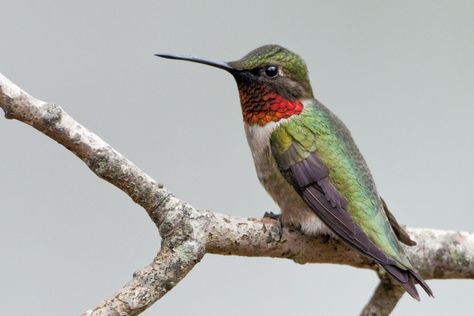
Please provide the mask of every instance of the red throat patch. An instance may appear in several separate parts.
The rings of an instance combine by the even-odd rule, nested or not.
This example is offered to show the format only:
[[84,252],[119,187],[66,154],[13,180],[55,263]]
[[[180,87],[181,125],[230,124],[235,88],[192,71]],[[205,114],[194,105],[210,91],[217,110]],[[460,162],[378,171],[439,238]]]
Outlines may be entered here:
[[277,122],[282,119],[288,118],[294,115],[300,114],[303,110],[303,106],[301,102],[297,100],[289,100],[283,97],[274,91],[272,91],[266,86],[254,87],[256,86],[239,86],[239,91],[241,102],[243,117],[244,121],[249,124],[257,124],[262,126],[270,122]]

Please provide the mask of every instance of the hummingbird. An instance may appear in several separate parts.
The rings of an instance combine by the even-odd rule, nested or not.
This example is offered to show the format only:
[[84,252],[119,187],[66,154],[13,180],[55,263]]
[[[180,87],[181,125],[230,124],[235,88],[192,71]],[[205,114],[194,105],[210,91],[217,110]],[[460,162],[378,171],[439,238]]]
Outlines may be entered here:
[[416,244],[395,218],[377,191],[373,177],[349,130],[341,120],[314,97],[305,62],[299,55],[279,45],[265,45],[250,52],[241,59],[229,62],[216,61],[185,55],[155,54],[160,57],[195,62],[226,70],[235,78],[239,93],[245,132],[250,147],[259,181],[282,210],[278,218],[280,225],[296,227],[304,234],[312,236],[323,234],[335,235],[361,254],[375,261],[415,299],[420,300],[415,284],[419,284],[429,296],[433,296],[432,291],[410,262],[400,243],[412,246]]

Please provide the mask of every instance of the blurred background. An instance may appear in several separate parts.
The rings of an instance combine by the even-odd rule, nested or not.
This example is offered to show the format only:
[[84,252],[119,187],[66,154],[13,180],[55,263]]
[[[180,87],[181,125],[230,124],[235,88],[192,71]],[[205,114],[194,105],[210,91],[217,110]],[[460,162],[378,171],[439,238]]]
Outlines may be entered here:
[[[276,42],[300,54],[307,61],[315,95],[347,124],[371,167],[380,191],[401,223],[413,226],[474,232],[474,123],[474,1],[270,1],[258,3],[254,1],[51,1],[2,0],[0,14],[0,72],[37,98],[55,102],[181,198],[198,207],[239,216],[259,216],[279,209],[259,185],[244,134],[236,85],[228,73],[201,65],[157,59],[154,52],[185,53],[231,61],[264,44]],[[159,248],[159,234],[145,212],[119,190],[94,176],[79,159],[51,140],[22,123],[0,119],[0,292],[2,315],[77,315],[109,296],[131,278],[133,272],[149,263]],[[371,295],[378,281],[374,272],[335,265],[299,265],[287,260],[207,255],[181,283],[142,315],[302,315],[357,315]],[[474,282],[469,280],[430,280],[436,299],[423,298],[420,304],[405,295],[392,315],[463,315],[472,314]]]

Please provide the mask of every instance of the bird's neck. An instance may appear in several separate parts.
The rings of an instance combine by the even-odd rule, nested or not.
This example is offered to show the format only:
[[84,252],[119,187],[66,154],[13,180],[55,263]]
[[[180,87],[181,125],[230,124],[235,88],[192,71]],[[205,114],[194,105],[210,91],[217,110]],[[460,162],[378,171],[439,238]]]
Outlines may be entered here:
[[250,125],[258,125],[263,126],[270,122],[275,122],[300,114],[303,110],[303,104],[297,99],[292,100],[281,95],[276,91],[264,83],[259,85],[253,84],[240,83],[238,86],[244,122]]

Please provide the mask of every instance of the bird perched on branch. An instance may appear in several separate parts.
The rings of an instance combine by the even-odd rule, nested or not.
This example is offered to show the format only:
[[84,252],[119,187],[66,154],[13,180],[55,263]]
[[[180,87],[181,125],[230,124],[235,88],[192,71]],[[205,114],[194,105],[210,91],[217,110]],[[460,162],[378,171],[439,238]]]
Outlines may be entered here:
[[420,300],[414,283],[419,283],[429,296],[433,296],[432,291],[412,265],[400,244],[416,245],[397,222],[378,193],[369,168],[345,125],[327,108],[314,97],[304,60],[294,53],[278,45],[266,45],[250,52],[240,60],[229,62],[212,61],[191,56],[156,54],[165,58],[185,60],[209,65],[228,71],[236,80],[239,92],[246,136],[251,149],[259,180],[281,209],[280,224],[297,227],[305,234],[312,235],[331,232],[362,254],[372,259],[386,270],[413,298]]

